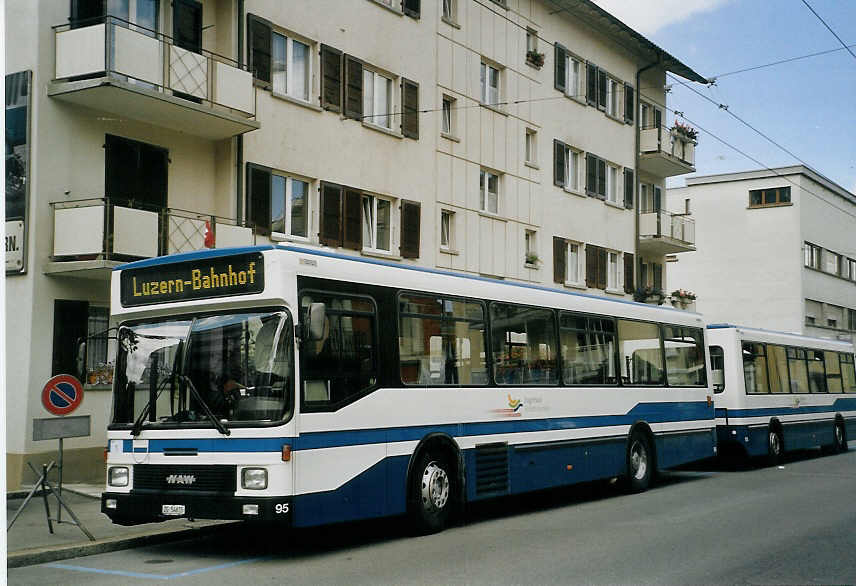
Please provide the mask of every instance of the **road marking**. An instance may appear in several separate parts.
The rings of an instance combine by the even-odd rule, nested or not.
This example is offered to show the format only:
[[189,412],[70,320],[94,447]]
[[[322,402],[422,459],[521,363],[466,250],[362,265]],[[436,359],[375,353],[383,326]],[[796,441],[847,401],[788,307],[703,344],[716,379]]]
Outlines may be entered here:
[[264,560],[270,559],[271,555],[262,557],[252,558],[205,567],[172,574],[163,574],[145,573],[95,568],[58,563],[53,563],[45,564],[45,567],[92,573],[113,575],[156,580],[168,580],[214,571],[226,569],[237,566]]

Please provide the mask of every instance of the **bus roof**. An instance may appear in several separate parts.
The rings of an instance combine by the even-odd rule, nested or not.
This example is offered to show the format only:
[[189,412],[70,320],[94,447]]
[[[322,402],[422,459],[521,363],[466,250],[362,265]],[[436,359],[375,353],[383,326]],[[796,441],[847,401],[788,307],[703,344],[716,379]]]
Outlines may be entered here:
[[813,341],[832,344],[836,344],[845,346],[852,347],[851,342],[829,338],[822,338],[814,336],[809,336],[794,332],[787,332],[761,328],[749,327],[740,325],[725,323],[718,323],[716,324],[708,324],[706,328],[712,330],[732,329],[742,332],[753,332],[761,334],[777,336],[785,336],[799,339],[807,341]]

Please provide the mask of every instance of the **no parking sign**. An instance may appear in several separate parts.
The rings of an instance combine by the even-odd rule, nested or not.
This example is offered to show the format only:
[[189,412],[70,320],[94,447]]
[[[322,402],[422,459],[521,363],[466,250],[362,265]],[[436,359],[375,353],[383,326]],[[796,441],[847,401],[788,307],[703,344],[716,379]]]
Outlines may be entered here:
[[47,411],[54,415],[65,415],[70,413],[76,409],[82,401],[83,397],[83,388],[81,382],[72,375],[64,374],[53,376],[45,385],[42,392],[42,402]]

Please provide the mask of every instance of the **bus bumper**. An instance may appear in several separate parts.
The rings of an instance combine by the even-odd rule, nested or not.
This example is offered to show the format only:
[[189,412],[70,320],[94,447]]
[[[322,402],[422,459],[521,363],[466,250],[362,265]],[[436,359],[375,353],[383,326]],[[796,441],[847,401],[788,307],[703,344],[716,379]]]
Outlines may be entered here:
[[117,493],[103,492],[101,500],[101,511],[117,524],[126,525],[160,522],[176,518],[228,520],[269,521],[290,525],[292,521],[293,501],[291,497],[242,497],[223,495],[203,495],[188,493],[142,493],[133,491],[129,493]]

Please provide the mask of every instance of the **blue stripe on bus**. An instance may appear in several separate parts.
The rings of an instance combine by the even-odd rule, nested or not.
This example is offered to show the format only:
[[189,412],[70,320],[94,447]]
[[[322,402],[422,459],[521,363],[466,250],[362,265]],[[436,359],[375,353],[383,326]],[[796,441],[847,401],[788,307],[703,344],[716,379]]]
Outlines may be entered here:
[[[314,432],[305,433],[296,438],[225,438],[148,440],[148,449],[133,448],[133,451],[163,452],[165,448],[195,448],[199,452],[279,452],[284,442],[292,442],[292,451],[359,445],[420,440],[430,433],[444,433],[453,437],[476,436],[509,433],[535,432],[626,425],[641,421],[659,423],[704,420],[713,418],[713,409],[704,401],[684,403],[640,403],[624,415],[581,416],[577,417],[447,424],[375,429]],[[132,440],[124,440],[123,451],[132,452]]]
[[753,417],[781,415],[790,415],[844,411],[856,411],[856,398],[838,398],[831,405],[792,407],[779,407],[744,409],[728,409],[728,418]]

